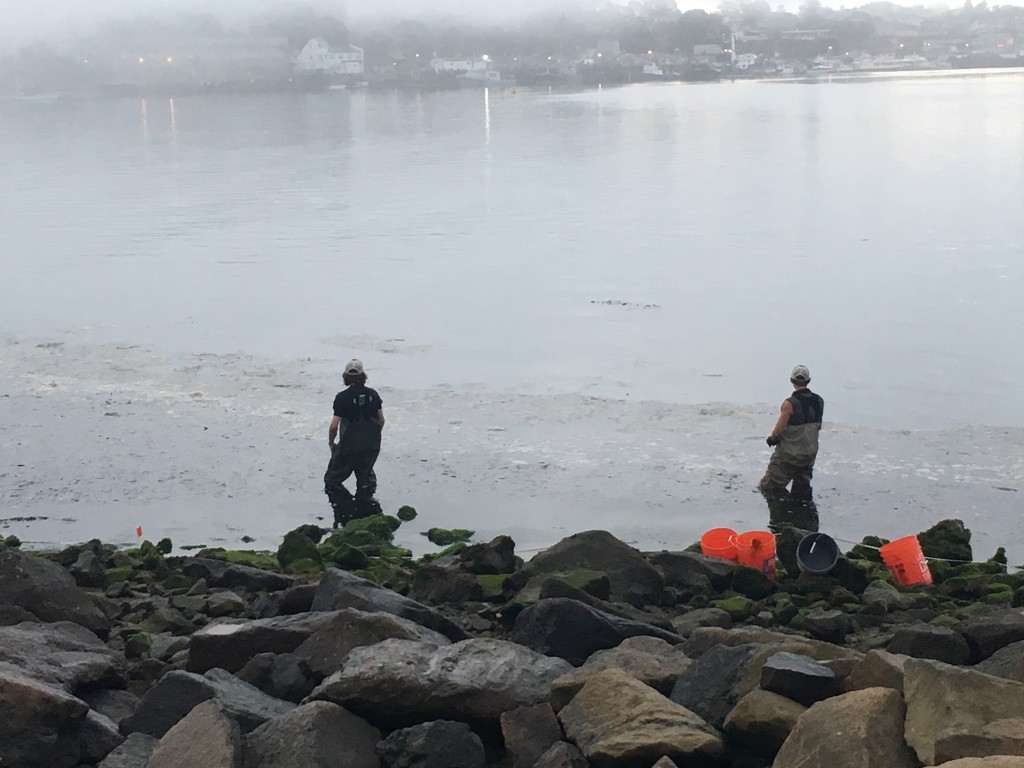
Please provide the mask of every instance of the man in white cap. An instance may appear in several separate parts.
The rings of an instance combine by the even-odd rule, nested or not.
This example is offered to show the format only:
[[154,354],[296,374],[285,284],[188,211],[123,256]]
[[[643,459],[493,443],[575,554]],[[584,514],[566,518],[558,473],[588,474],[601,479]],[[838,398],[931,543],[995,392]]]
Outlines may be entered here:
[[[779,417],[766,442],[775,449],[759,488],[768,501],[773,523],[784,524],[783,517],[802,517],[797,526],[817,531],[817,512],[813,504],[811,482],[814,465],[818,451],[824,406],[824,400],[808,388],[811,377],[807,366],[797,365],[792,370],[790,378],[794,393],[781,404]],[[788,488],[792,482],[792,491]]]
[[[385,422],[380,395],[373,389],[366,387],[367,377],[361,360],[353,359],[346,364],[343,377],[346,388],[336,395],[333,405],[333,414],[328,433],[331,458],[324,478],[325,490],[334,512],[334,528],[340,527],[350,520],[367,516],[383,511],[374,496],[377,486],[374,464],[380,452],[382,428]],[[356,480],[356,491],[354,497],[342,483],[354,472]]]

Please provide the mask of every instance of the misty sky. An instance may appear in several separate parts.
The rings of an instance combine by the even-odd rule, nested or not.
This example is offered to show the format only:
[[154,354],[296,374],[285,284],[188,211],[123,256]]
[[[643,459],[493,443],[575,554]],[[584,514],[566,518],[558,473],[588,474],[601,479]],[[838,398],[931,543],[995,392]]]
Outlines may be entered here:
[[[237,20],[271,11],[292,8],[302,4],[291,0],[90,0],[0,0],[0,42],[18,42],[74,32],[87,32],[100,21],[152,12],[212,12],[228,20]],[[592,5],[592,0],[307,0],[306,4],[325,14],[354,18],[375,14],[421,17],[427,13],[457,14],[497,21],[514,19],[563,5]],[[680,9],[700,8],[716,10],[719,0],[677,0]],[[782,4],[793,11],[803,0],[768,0],[773,7]],[[860,1],[825,0],[825,5],[856,6]],[[920,4],[914,0],[896,0],[902,5]]]

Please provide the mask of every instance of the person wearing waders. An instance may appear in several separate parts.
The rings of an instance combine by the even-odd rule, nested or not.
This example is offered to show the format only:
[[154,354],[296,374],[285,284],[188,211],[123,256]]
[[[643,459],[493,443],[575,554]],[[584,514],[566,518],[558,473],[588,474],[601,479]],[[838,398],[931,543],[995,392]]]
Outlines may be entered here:
[[775,449],[759,488],[768,503],[770,515],[769,527],[775,532],[786,527],[794,527],[813,532],[818,531],[818,512],[813,500],[811,484],[814,465],[818,451],[824,406],[823,399],[808,388],[811,377],[807,366],[797,365],[791,372],[790,380],[794,393],[782,403],[779,417],[766,442]]
[[[325,489],[334,513],[334,528],[342,527],[350,520],[383,512],[374,496],[377,486],[374,465],[380,451],[382,429],[385,422],[380,394],[366,386],[367,378],[362,361],[353,358],[346,365],[343,376],[346,388],[336,395],[333,405],[333,414],[328,433],[331,457],[324,479]],[[354,497],[343,484],[351,474],[355,475],[356,489]]]

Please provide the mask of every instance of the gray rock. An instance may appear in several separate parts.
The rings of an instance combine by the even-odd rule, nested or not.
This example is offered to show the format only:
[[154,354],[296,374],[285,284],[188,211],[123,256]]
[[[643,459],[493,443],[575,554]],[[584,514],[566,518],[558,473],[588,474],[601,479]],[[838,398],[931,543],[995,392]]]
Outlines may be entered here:
[[456,561],[461,568],[474,574],[510,574],[515,570],[518,563],[514,552],[515,544],[511,537],[502,535],[487,543],[481,543],[470,545],[456,555]]
[[235,593],[230,591],[221,591],[209,594],[207,598],[206,612],[212,617],[238,616],[243,614],[247,611],[248,607],[244,599]]
[[843,642],[848,634],[852,631],[852,625],[849,615],[837,609],[826,610],[818,608],[811,611],[803,618],[803,627],[816,639],[839,644]]
[[438,720],[394,731],[377,746],[377,754],[383,768],[485,768],[486,764],[484,747],[480,739],[466,723]]
[[575,665],[581,664],[596,651],[616,647],[627,638],[642,635],[657,637],[672,643],[681,643],[683,638],[669,631],[605,613],[575,600],[557,598],[542,600],[521,612],[516,618],[511,636],[513,640],[541,653],[562,658]]
[[1024,756],[991,756],[982,758],[965,758],[943,763],[941,768],[1024,768]]
[[904,669],[904,664],[909,657],[892,654],[888,652],[876,649],[868,652],[864,657],[854,668],[844,682],[844,687],[847,692],[875,687],[888,687],[899,691],[903,691]]
[[140,625],[141,629],[151,634],[169,633],[173,635],[188,635],[194,632],[196,628],[179,610],[169,606],[165,606],[153,611]]
[[139,697],[127,690],[109,689],[102,689],[83,693],[80,698],[88,704],[90,708],[98,712],[117,724],[123,719],[133,714],[140,702]]
[[1005,646],[994,653],[975,667],[976,671],[1019,682],[1024,682],[1024,640]]
[[8,627],[0,627],[0,666],[9,665],[23,675],[62,687],[67,692],[75,694],[84,690],[107,687],[122,688],[126,682],[127,665],[123,657],[110,649],[93,633],[79,624],[70,622],[24,623]]
[[501,713],[523,706],[547,701],[553,680],[571,669],[565,661],[540,655],[514,643],[491,639],[473,639],[441,647],[421,642],[391,639],[371,646],[355,648],[349,655],[342,669],[329,678],[311,695],[310,699],[333,701],[380,725],[402,725],[436,719],[454,719],[471,723],[482,722],[497,726]]
[[191,558],[182,564],[181,571],[192,578],[205,579],[210,587],[231,589],[239,586],[249,592],[272,592],[284,590],[294,585],[294,578],[259,569],[206,558]]
[[152,640],[150,648],[150,653],[151,657],[164,661],[168,661],[176,654],[181,651],[187,651],[190,645],[190,638],[182,636],[175,636],[168,634],[157,634],[152,636]]
[[844,694],[816,704],[800,716],[793,731],[782,746],[773,763],[773,768],[802,768],[811,764],[833,768],[918,768],[918,762],[904,741],[902,729],[905,707],[898,691],[886,688],[873,688]]
[[19,606],[9,605],[0,605],[0,627],[7,626],[12,626],[26,622],[40,622],[38,617]]
[[733,626],[733,621],[730,615],[723,609],[713,608],[695,609],[672,619],[672,628],[681,636],[688,637],[697,629],[701,627],[716,627],[728,629]]
[[677,679],[669,698],[674,702],[683,706],[716,727],[721,727],[725,718],[736,704],[742,694],[736,689],[760,645],[749,644],[734,647],[720,646],[711,649],[695,660]]
[[946,760],[979,755],[973,754],[954,754],[950,744],[940,745],[941,740],[953,734],[979,734],[986,725],[998,721],[1018,718],[1024,710],[1024,684],[995,677],[971,670],[926,660],[908,659],[904,669],[904,694],[906,709],[905,741],[914,749],[922,763],[935,766],[940,750]]
[[92,764],[104,759],[110,752],[121,744],[126,739],[120,733],[116,723],[96,711],[90,710],[82,722],[77,735],[77,740],[79,745],[80,761]]
[[475,575],[456,569],[430,565],[417,569],[413,576],[408,596],[414,600],[435,605],[454,603],[476,602],[482,599],[483,591]]
[[1018,608],[1005,611],[998,611],[988,615],[967,620],[954,627],[966,640],[971,651],[970,663],[975,664],[988,658],[1001,649],[1013,643],[1024,641],[1024,614]]
[[314,690],[321,678],[315,679],[307,664],[293,654],[279,654],[263,653],[253,657],[237,675],[240,679],[253,685],[272,697],[295,703],[299,703]]
[[77,586],[73,577],[62,567],[43,558],[29,556],[13,550],[0,552],[0,605],[17,606],[29,612],[44,622],[70,621],[83,626],[101,637],[106,638],[110,630],[110,621],[91,598]]
[[572,701],[559,712],[559,719],[569,740],[576,744],[591,763],[601,766],[631,766],[650,765],[665,755],[683,765],[717,764],[724,751],[721,735],[690,710],[673,702],[620,670],[607,669],[592,677]]
[[6,670],[0,669],[0,734],[0,765],[22,768],[70,768],[78,763],[81,753],[78,737],[89,707],[82,701],[55,687]]
[[253,603],[252,614],[258,618],[269,618],[286,615],[292,615],[309,612],[312,606],[312,602],[318,587],[318,583],[296,585],[285,590],[258,597]]
[[914,597],[900,592],[897,588],[885,581],[877,580],[870,583],[864,591],[861,600],[864,605],[882,608],[885,612],[908,610],[914,607],[915,601]]
[[834,671],[808,657],[782,651],[771,656],[762,667],[760,685],[763,690],[776,693],[808,707],[815,703],[837,695],[841,692],[840,682]]
[[893,637],[886,648],[890,653],[919,658],[930,659],[954,665],[962,665],[967,663],[970,657],[970,650],[964,637],[950,628],[924,625],[898,626]]
[[773,758],[794,728],[798,719],[808,708],[791,699],[765,690],[755,690],[743,696],[726,718],[723,728],[731,744],[738,744],[762,756]]
[[684,652],[692,658],[697,658],[707,651],[721,645],[733,646],[749,644],[765,644],[798,642],[816,650],[812,657],[817,659],[860,658],[861,654],[841,646],[787,632],[775,631],[760,627],[745,626],[732,629],[725,629],[714,627],[701,627],[694,630],[683,645]]
[[665,695],[670,693],[677,679],[692,663],[679,646],[671,644],[659,638],[647,636],[638,636],[625,639],[617,648],[595,652],[582,666],[557,679],[553,684],[551,702],[556,710],[561,709],[583,686],[590,677],[603,669],[612,668],[620,669]]
[[1009,718],[993,721],[967,731],[948,729],[937,735],[935,743],[935,759],[938,765],[945,764],[949,761],[966,757],[987,757],[999,755],[1009,755],[1024,756],[1024,718]]
[[161,737],[200,703],[217,698],[230,717],[237,722],[243,732],[251,731],[272,717],[282,714],[294,708],[293,704],[270,697],[258,689],[222,670],[216,669],[208,672],[205,676],[182,671],[167,672],[146,694],[135,713],[119,723],[123,734],[138,732]]
[[576,746],[566,742],[561,742],[554,745],[543,754],[534,765],[533,768],[590,768],[590,764]]
[[663,575],[666,586],[684,589],[693,586],[695,578],[707,579],[713,589],[720,592],[731,587],[734,574],[740,566],[734,562],[693,552],[664,552],[648,554],[648,559]]
[[98,768],[147,768],[152,753],[159,741],[154,737],[145,734],[137,733],[129,736],[123,743],[108,754],[99,764]]
[[548,574],[583,569],[603,572],[608,575],[611,588],[610,601],[623,602],[638,607],[653,603],[660,603],[665,581],[659,571],[646,561],[640,552],[619,540],[607,531],[589,531],[576,534],[560,541],[532,558],[516,575],[526,578],[539,574]]
[[278,654],[295,652],[320,679],[338,669],[340,663],[352,648],[372,644],[388,638],[414,639],[439,644],[448,643],[447,638],[412,621],[386,613],[369,612],[353,609],[347,609],[252,620],[228,620],[208,625],[192,636],[189,650],[188,671],[203,672],[216,667],[232,671],[240,669],[253,657],[262,653]]
[[245,768],[379,768],[375,750],[381,733],[368,723],[336,705],[326,702],[312,702],[267,722],[245,737],[243,745]]
[[336,568],[327,570],[320,582],[312,604],[312,611],[333,611],[349,608],[370,612],[384,612],[404,618],[441,633],[454,642],[466,638],[465,632],[455,623],[437,611],[372,582]]
[[562,741],[563,735],[561,727],[551,705],[544,703],[522,707],[503,713],[500,718],[501,731],[506,750],[513,758],[513,768],[531,768],[544,753],[554,745]]
[[106,575],[101,558],[95,552],[85,549],[68,569],[77,584],[82,587],[102,588],[106,586]]
[[198,705],[163,736],[151,755],[147,768],[241,768],[241,742],[238,725],[227,713],[219,701],[207,701]]

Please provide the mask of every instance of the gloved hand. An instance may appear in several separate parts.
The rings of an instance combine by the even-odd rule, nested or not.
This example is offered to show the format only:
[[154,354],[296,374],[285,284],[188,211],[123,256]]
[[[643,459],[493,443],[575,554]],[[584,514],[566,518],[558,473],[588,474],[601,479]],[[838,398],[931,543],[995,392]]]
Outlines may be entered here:
[[769,447],[773,447],[777,445],[781,442],[781,438],[774,436],[769,436],[766,440],[766,442]]

